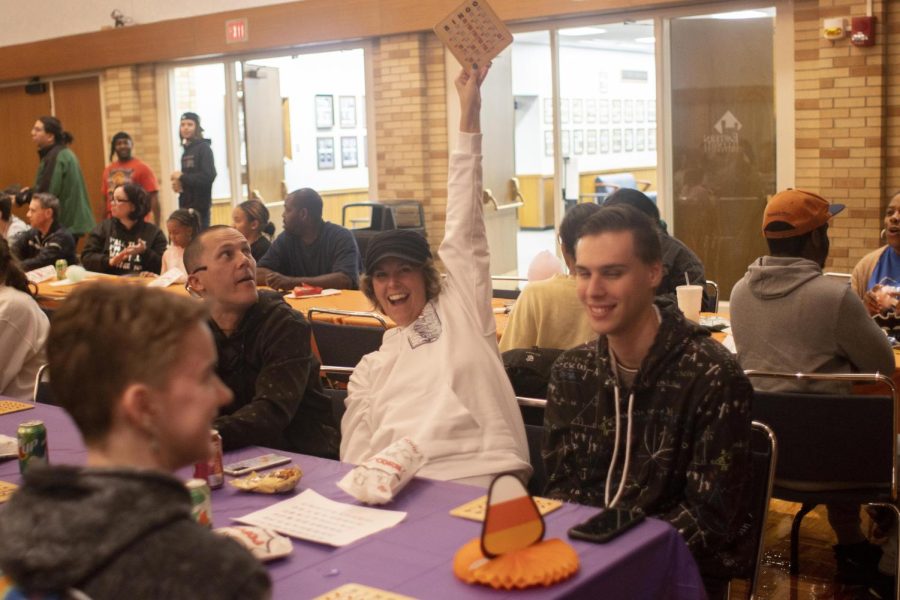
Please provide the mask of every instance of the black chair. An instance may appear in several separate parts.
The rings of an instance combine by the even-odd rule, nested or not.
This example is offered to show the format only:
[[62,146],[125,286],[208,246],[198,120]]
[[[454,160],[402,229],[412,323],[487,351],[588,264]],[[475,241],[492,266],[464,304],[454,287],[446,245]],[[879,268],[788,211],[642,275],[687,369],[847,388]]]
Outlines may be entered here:
[[793,521],[791,533],[791,575],[799,574],[798,540],[803,517],[819,504],[843,503],[888,506],[900,517],[897,502],[897,393],[892,379],[879,374],[796,374],[746,371],[747,377],[786,379],[796,381],[827,381],[849,383],[877,383],[889,387],[890,396],[773,392],[754,391],[752,419],[768,424],[777,437],[780,446],[772,497],[802,504]]
[[[774,432],[764,423],[753,421],[751,425],[751,483],[746,493],[750,495],[748,522],[749,527],[744,539],[740,540],[732,553],[737,567],[731,577],[749,580],[748,596],[751,600],[756,597],[759,575],[759,571],[764,549],[764,535],[769,505],[771,498],[778,451],[778,446]],[[730,599],[730,582],[725,597]]]
[[517,396],[517,400],[525,423],[525,429],[529,452],[529,461],[534,471],[527,487],[530,494],[535,495],[541,495],[546,487],[547,479],[542,456],[543,432],[543,419],[547,400]]
[[343,416],[346,409],[345,402],[347,395],[347,389],[331,389],[327,388],[324,390],[331,402],[334,420],[340,432],[340,425]]
[[[313,307],[306,314],[311,325],[312,333],[321,359],[323,371],[327,371],[332,367],[343,367],[352,368],[356,366],[364,355],[376,351],[380,347],[387,324],[385,318],[376,313],[320,308]],[[334,323],[313,319],[314,313],[323,313],[338,316],[349,316],[371,319],[375,322],[375,326],[362,326]],[[346,383],[347,375],[333,371],[329,379]]]
[[705,293],[704,304],[707,309],[714,313],[718,313],[719,305],[719,286],[715,281],[706,279],[704,291]]
[[494,288],[491,295],[495,298],[509,299],[514,300],[518,298],[521,292],[518,286],[523,282],[528,282],[527,278],[514,277],[510,276],[491,276],[492,282],[503,282],[516,283],[516,287],[512,289],[504,288]]
[[48,364],[44,364],[39,369],[36,375],[34,388],[32,398],[33,403],[37,403],[48,404],[58,406],[58,404],[55,400],[49,382],[49,375]]

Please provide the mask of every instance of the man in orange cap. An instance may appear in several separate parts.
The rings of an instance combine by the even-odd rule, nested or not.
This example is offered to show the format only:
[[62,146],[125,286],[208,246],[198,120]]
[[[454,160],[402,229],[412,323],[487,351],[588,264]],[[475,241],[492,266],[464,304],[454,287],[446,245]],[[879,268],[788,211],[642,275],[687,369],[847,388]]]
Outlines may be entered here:
[[[775,195],[766,207],[762,228],[771,253],[754,261],[743,278],[735,285],[730,298],[730,315],[738,359],[743,368],[768,371],[838,373],[863,372],[894,373],[894,357],[886,336],[869,316],[862,302],[845,281],[823,276],[822,270],[829,252],[828,230],[830,219],[844,209],[844,205],[830,203],[815,193],[789,188]],[[859,505],[828,505],[828,519],[837,536],[838,543],[834,548],[840,578],[848,583],[865,582],[873,573],[881,551],[867,541],[860,528]],[[825,393],[850,393],[850,384],[827,382],[804,384],[783,380],[756,378],[755,387],[769,391],[799,391]]]

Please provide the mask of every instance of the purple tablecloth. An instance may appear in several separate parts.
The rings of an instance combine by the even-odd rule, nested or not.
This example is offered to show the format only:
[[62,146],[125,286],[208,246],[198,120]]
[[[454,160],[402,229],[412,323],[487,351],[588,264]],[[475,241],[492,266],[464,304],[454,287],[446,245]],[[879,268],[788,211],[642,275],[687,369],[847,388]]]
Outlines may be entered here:
[[[457,549],[481,532],[478,523],[449,516],[448,511],[485,493],[481,489],[452,483],[416,478],[387,509],[408,511],[406,519],[397,526],[339,549],[294,539],[294,553],[288,558],[268,564],[276,598],[311,598],[346,583],[360,583],[416,597],[432,599],[497,598],[499,592],[462,583],[452,575],[452,559]],[[697,568],[683,540],[670,525],[654,519],[648,520],[609,543],[601,545],[569,540],[580,556],[581,569],[573,578],[556,586],[516,593],[521,598],[577,598],[692,599],[705,597]],[[66,413],[55,407],[40,405],[32,410],[0,416],[0,433],[15,437],[17,424],[32,419],[42,419],[47,426],[51,462],[59,464],[84,464],[86,453],[79,433]],[[352,499],[334,484],[351,467],[347,464],[295,454],[295,461],[305,472],[297,491],[310,488],[333,500],[352,503]],[[227,485],[213,492],[213,515],[216,527],[228,525],[232,519],[269,505],[284,498],[241,493]],[[568,504],[546,517],[547,538],[566,538],[567,529],[596,513],[598,509]],[[20,479],[16,460],[0,464],[0,480],[18,483]],[[259,447],[226,454],[226,463],[264,453]],[[187,468],[178,475],[191,476]]]

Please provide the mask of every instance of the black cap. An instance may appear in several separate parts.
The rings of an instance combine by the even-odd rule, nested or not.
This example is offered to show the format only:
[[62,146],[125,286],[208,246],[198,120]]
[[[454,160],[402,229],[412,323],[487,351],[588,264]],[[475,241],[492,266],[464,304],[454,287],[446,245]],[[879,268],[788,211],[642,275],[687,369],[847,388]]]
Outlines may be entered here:
[[197,113],[191,112],[186,112],[181,115],[180,120],[190,120],[195,122],[198,130],[202,132],[203,129],[200,123],[200,118]]
[[369,241],[365,258],[365,271],[367,275],[371,276],[377,264],[385,258],[394,258],[407,261],[416,265],[424,264],[432,255],[426,239],[416,231],[408,229],[396,229],[379,232]]

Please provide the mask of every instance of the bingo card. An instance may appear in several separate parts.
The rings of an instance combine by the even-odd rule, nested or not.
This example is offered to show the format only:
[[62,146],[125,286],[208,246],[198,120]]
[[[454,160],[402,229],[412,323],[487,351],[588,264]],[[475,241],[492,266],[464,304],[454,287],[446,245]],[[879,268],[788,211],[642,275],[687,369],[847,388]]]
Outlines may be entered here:
[[[487,501],[487,496],[485,495],[462,505],[450,511],[449,515],[453,516],[481,522],[484,521]],[[539,511],[542,516],[554,511],[561,507],[563,503],[558,500],[534,496],[533,499]]]
[[396,594],[391,592],[359,584],[351,583],[341,586],[331,591],[317,597],[313,600],[416,600],[408,596]]
[[478,68],[488,63],[513,41],[513,36],[485,0],[467,0],[433,28],[438,37],[464,67]]

